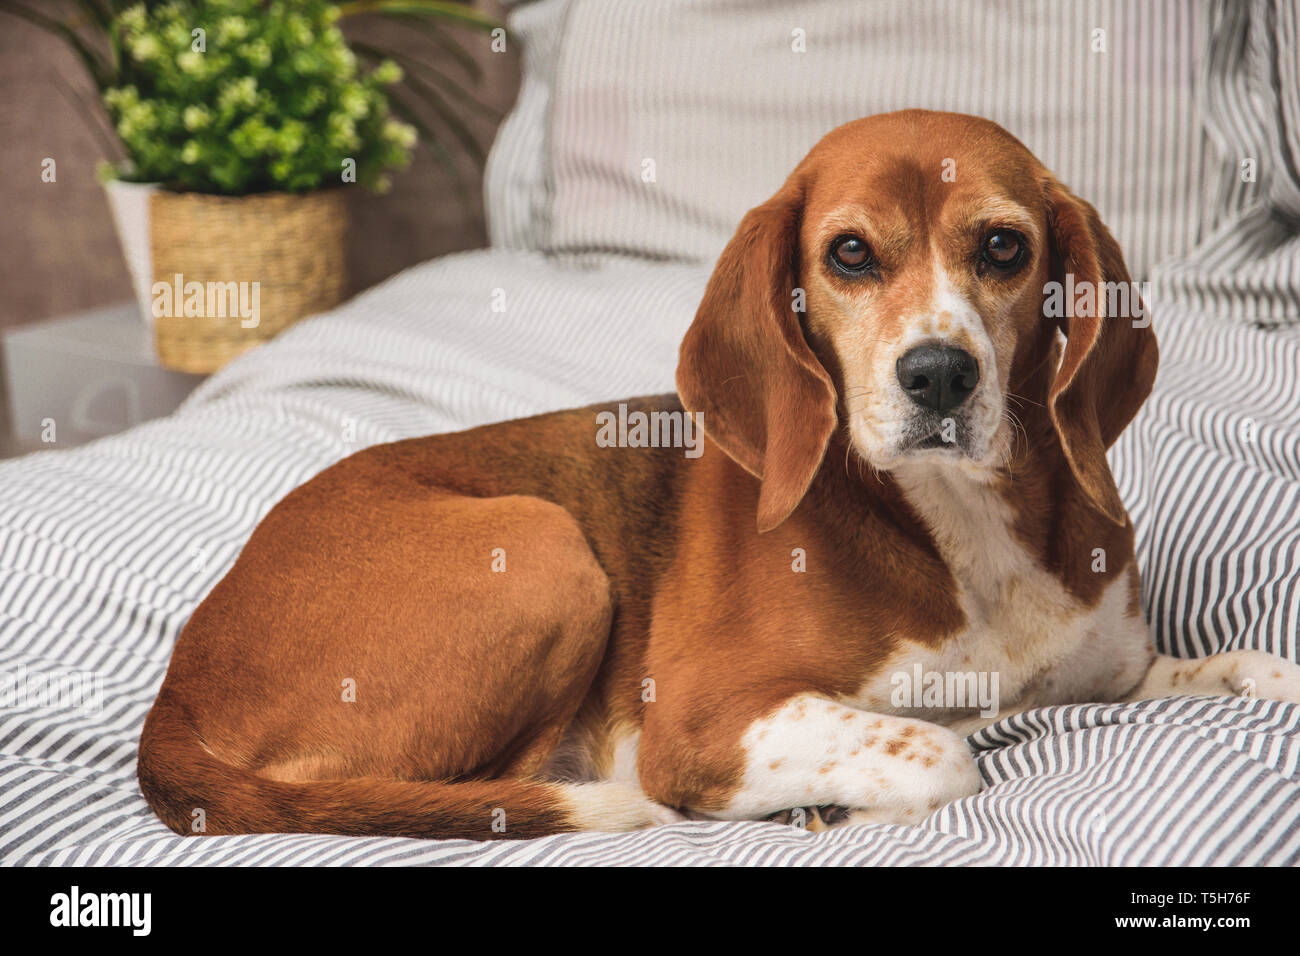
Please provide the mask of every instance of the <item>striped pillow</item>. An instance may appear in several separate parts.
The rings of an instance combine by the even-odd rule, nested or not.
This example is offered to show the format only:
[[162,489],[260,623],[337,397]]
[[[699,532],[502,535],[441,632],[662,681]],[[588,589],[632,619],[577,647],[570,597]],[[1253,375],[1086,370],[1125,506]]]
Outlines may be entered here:
[[517,5],[508,18],[509,41],[521,45],[523,58],[521,84],[514,107],[499,128],[486,164],[484,182],[484,201],[491,247],[540,251],[546,242],[550,195],[545,157],[552,90],[562,31],[570,0],[538,0]]
[[1295,0],[1217,1],[1212,8],[1213,28],[1200,86],[1208,129],[1225,160],[1220,164],[1216,205],[1223,219],[1198,247],[1179,260],[1163,264],[1152,275],[1158,294],[1196,312],[1207,312],[1264,326],[1300,323],[1300,52],[1300,3]]
[[706,262],[717,255],[745,211],[768,197],[821,134],[855,117],[915,106],[974,113],[994,119],[1024,141],[1063,181],[1096,204],[1124,247],[1134,276],[1144,276],[1153,263],[1188,253],[1214,226],[1221,169],[1194,95],[1213,7],[1194,0],[1099,0],[1058,6],[1030,0],[972,3],[961,0],[918,0],[906,4],[820,0],[808,3],[645,0],[635,3],[570,0],[557,53],[549,105],[549,221],[541,224],[547,252],[609,251]]

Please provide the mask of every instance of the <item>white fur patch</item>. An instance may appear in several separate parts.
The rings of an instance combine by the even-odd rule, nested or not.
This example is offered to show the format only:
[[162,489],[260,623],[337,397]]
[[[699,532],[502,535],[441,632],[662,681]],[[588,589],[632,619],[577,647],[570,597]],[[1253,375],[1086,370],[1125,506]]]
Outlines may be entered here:
[[751,724],[741,741],[747,759],[742,784],[724,811],[710,815],[728,819],[755,819],[792,807],[829,804],[874,811],[897,823],[914,820],[955,799],[979,792],[981,781],[973,757],[962,739],[948,730],[919,720],[858,711],[810,693],[789,698],[776,712]]
[[[957,583],[957,598],[968,622],[962,631],[938,647],[906,646],[845,703],[871,710],[889,710],[895,675],[920,664],[926,672],[996,674],[1003,714],[1042,704],[1115,699],[1137,684],[1153,656],[1147,624],[1139,617],[1129,616],[1129,575],[1121,574],[1107,586],[1095,608],[1085,608],[1015,540],[1011,529],[1015,514],[999,493],[979,474],[948,465],[909,463],[892,471],[901,489],[931,532],[937,548]],[[903,712],[968,730],[990,719],[972,720],[973,714],[911,707]],[[1112,562],[1125,556],[1109,555]]]
[[564,798],[567,803],[570,818],[577,828],[585,830],[610,831],[623,831],[677,822],[685,818],[673,810],[647,798],[639,787],[611,781],[562,785]]
[[1176,695],[1235,695],[1300,703],[1300,665],[1256,650],[1236,650],[1222,653],[1199,659],[1183,659],[1162,655],[1156,659],[1140,686],[1127,698],[1133,700]]

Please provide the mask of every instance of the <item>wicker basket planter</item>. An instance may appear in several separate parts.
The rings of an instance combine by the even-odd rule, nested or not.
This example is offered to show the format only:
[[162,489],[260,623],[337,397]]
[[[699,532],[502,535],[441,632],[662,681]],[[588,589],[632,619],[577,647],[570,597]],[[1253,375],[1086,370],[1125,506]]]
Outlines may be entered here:
[[150,247],[154,280],[151,292],[157,355],[163,366],[191,373],[211,373],[239,354],[273,337],[296,320],[328,309],[342,301],[345,289],[344,239],[347,219],[341,188],[296,195],[273,193],[236,197],[158,190],[150,196]]

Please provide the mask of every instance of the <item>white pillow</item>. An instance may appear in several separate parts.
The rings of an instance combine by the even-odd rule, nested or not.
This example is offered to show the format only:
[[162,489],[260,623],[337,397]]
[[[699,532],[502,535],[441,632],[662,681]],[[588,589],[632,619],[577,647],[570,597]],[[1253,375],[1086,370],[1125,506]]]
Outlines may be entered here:
[[989,116],[1018,137],[1074,190],[1096,204],[1119,239],[1135,276],[1143,276],[1152,263],[1187,252],[1211,227],[1217,161],[1202,130],[1194,92],[1209,20],[1209,6],[1190,0],[1116,0],[1060,5],[1029,1],[916,0],[908,3],[824,0],[793,5],[782,0],[636,0],[569,0],[550,91],[545,183],[541,186],[543,249],[554,253],[608,251],[707,262],[717,255],[745,211],[771,195],[820,134],[859,116],[916,106]]

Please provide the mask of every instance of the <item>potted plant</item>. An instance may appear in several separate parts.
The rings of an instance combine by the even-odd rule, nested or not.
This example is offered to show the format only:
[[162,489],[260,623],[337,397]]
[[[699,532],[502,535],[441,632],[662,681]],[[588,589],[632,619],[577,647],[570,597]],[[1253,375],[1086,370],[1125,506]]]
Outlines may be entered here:
[[[420,133],[444,162],[451,157],[441,141],[448,131],[468,149],[472,140],[451,103],[472,98],[439,67],[366,43],[354,52],[338,27],[342,16],[377,13],[426,31],[447,20],[490,29],[496,23],[462,4],[435,2],[327,2],[323,0],[180,0],[122,3],[111,0],[81,0],[76,18],[64,21],[18,0],[0,0],[0,10],[23,17],[59,35],[83,57],[126,157],[110,171],[108,193],[139,296],[147,293],[160,362],[183,371],[208,372],[302,317],[336,305],[344,294],[345,187],[351,183],[384,191],[391,171],[406,166]],[[409,86],[442,126],[421,117],[408,98],[391,95],[404,74],[394,58],[419,71]]]

